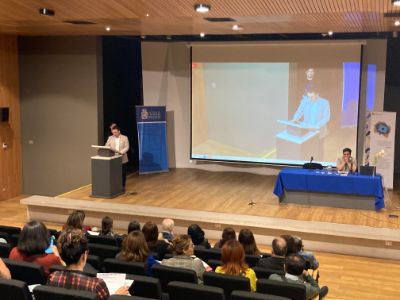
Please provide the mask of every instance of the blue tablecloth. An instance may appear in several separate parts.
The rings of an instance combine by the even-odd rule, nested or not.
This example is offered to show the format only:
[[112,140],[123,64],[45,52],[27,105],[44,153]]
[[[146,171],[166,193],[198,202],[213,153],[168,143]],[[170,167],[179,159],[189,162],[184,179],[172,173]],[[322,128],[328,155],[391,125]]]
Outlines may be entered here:
[[340,176],[336,173],[328,174],[326,170],[322,171],[299,169],[292,168],[292,169],[287,168],[282,170],[279,174],[275,184],[274,194],[280,197],[284,194],[284,190],[301,191],[327,193],[346,194],[375,197],[375,209],[378,210],[384,208],[384,194],[381,176],[366,176],[355,174],[350,174],[346,176]]

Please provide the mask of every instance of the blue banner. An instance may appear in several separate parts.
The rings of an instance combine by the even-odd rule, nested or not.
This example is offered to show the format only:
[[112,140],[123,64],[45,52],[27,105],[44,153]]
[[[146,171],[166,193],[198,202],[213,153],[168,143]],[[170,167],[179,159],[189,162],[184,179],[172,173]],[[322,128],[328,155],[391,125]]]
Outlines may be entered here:
[[145,173],[164,172],[169,170],[168,162],[167,139],[166,116],[166,107],[162,106],[136,106],[136,115],[138,136],[139,152],[139,174]]

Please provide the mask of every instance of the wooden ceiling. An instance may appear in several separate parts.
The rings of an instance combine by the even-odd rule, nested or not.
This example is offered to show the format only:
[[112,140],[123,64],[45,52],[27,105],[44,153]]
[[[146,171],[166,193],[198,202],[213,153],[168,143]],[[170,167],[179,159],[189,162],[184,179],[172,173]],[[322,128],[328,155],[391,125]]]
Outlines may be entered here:
[[[305,33],[316,33],[332,31],[345,33],[352,32],[383,32],[400,30],[400,26],[394,26],[395,17],[384,17],[384,13],[399,13],[400,21],[400,8],[392,5],[391,0],[235,0],[207,0],[201,1],[185,0],[6,0],[0,0],[0,33],[27,35],[190,35],[196,35],[202,32],[209,34],[236,34]],[[199,14],[193,9],[195,3],[205,3],[211,5],[211,11],[206,14]],[[204,17],[231,17],[237,22],[214,23],[204,20]],[[55,9],[55,17],[43,16],[38,13],[39,8]],[[88,21],[96,23],[91,25],[76,25],[64,23],[71,20],[78,21]],[[232,24],[240,24],[244,29],[238,32],[232,30]],[[104,27],[111,25],[111,31],[107,32]]]

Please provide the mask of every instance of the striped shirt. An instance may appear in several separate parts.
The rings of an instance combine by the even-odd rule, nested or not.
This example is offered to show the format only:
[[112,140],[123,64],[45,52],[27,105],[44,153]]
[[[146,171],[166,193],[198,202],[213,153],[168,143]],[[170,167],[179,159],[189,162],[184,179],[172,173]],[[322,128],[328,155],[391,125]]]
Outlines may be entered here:
[[90,277],[79,271],[62,270],[64,271],[56,271],[50,274],[48,282],[48,285],[63,288],[80,290],[89,291],[97,294],[100,300],[106,300],[110,296],[109,291],[104,281],[100,278]]

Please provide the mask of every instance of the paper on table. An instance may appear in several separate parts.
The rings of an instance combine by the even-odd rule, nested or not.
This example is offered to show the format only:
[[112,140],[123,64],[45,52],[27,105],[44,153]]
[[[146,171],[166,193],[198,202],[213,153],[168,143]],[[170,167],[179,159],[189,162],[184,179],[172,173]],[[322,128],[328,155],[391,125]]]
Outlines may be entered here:
[[120,273],[97,273],[97,278],[100,278],[104,280],[106,284],[109,291],[110,295],[115,294],[115,293],[120,287],[125,286],[131,286],[133,282],[133,280],[127,280],[126,278],[126,274]]

